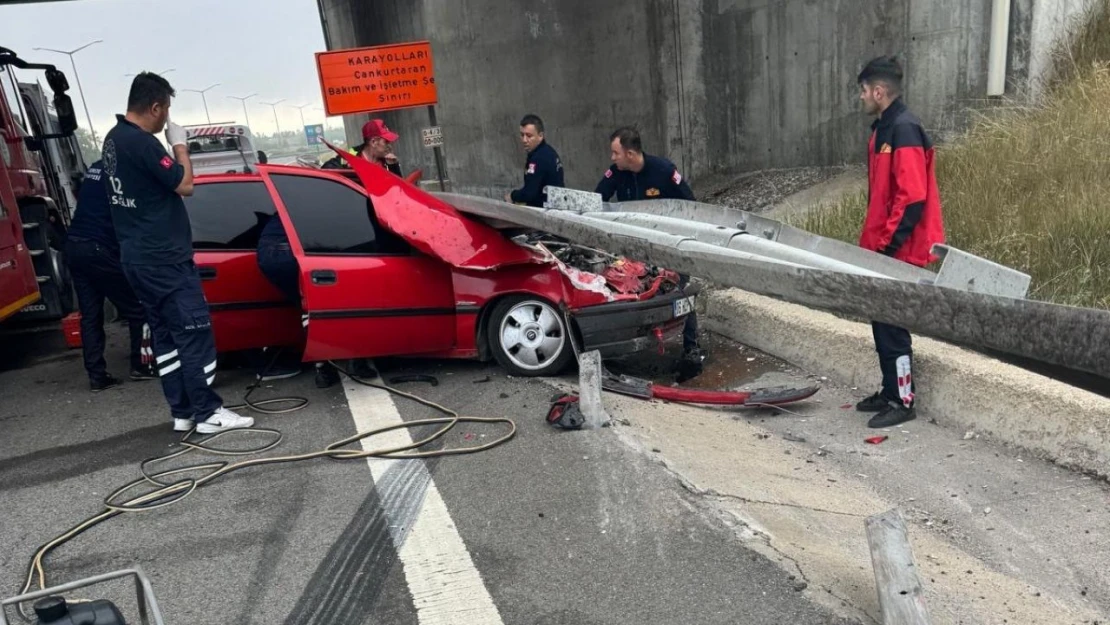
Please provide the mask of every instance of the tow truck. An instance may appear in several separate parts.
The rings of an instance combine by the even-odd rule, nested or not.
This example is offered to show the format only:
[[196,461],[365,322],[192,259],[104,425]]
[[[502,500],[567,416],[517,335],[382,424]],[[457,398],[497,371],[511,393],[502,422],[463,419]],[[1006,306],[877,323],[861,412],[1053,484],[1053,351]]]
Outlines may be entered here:
[[[72,102],[66,91],[70,88],[66,76],[53,65],[27,62],[10,49],[0,47],[0,203],[0,320],[39,322],[60,319],[74,309],[74,291],[62,254],[65,235],[75,206],[76,184],[86,167],[75,137],[77,122]],[[42,71],[53,95],[50,103],[39,83],[19,83],[11,68]]]

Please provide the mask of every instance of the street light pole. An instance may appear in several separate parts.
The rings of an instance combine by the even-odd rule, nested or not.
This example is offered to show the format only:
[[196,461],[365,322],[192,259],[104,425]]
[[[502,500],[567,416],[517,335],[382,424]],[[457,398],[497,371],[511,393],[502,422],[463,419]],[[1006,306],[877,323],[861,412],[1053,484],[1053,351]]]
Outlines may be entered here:
[[97,43],[103,43],[98,39],[73,50],[66,51],[48,48],[32,48],[36,50],[48,51],[67,55],[70,59],[74,74],[74,77],[77,83],[82,102],[86,115],[94,145],[99,143],[95,131],[81,84],[75,63],[73,58],[76,53]]
[[[160,76],[164,76],[164,74],[175,71],[175,68],[168,68],[170,69],[160,70],[162,71],[152,72]],[[138,75],[136,74],[130,73],[125,75],[125,77],[134,77]]]
[[220,83],[215,83],[201,90],[181,88],[181,91],[198,93],[201,95],[206,115],[207,122],[211,125],[211,120],[205,96],[206,92],[220,85]]
[[276,110],[276,106],[286,100],[285,98],[272,102],[263,102],[264,105],[268,105],[272,107],[275,121],[275,125],[277,132],[279,143],[283,145],[283,141],[280,136],[280,126],[277,115]]
[[[302,123],[302,127],[306,126],[303,114],[303,108],[310,106],[311,105],[306,103],[299,106],[291,105],[294,108],[298,109],[300,114],[300,118]],[[316,142],[315,147],[317,155],[320,151],[319,142]]]
[[240,101],[242,105],[246,123],[248,127],[250,126],[249,117],[246,105],[246,101],[249,99],[257,96],[257,93],[253,93],[246,96],[226,96],[232,99],[236,99]]

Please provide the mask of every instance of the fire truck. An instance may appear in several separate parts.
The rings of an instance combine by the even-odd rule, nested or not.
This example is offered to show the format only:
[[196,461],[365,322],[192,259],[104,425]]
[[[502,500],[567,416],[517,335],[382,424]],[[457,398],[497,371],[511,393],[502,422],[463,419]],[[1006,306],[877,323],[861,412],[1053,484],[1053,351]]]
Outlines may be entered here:
[[[77,185],[86,168],[75,134],[77,122],[72,102],[66,91],[70,88],[66,76],[53,65],[27,62],[11,50],[0,47],[0,322],[39,322],[59,319],[73,310],[75,299],[71,280],[63,258],[65,234],[75,205]],[[20,77],[27,77],[29,72],[41,72],[51,92],[50,101],[39,82],[18,82],[13,67],[24,71]]]

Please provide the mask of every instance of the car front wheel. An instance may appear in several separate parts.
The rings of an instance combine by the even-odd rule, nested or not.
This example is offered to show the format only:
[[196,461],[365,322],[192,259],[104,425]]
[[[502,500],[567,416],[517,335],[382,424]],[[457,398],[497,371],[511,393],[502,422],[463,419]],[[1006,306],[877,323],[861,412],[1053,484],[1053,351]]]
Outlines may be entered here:
[[567,324],[562,314],[546,300],[530,297],[510,297],[498,303],[491,312],[488,321],[488,334],[494,355],[498,362],[512,374],[531,377],[556,375],[561,372],[574,357]]

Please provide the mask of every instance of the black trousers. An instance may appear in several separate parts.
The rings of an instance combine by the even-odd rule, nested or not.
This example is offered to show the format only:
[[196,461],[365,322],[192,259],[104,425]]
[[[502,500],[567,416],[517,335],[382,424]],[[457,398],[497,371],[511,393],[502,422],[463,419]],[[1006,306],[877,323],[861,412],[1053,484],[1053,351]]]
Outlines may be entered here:
[[[692,311],[687,317],[683,328],[682,339],[684,351],[688,351],[699,347],[698,338],[698,321],[696,311]],[[679,284],[679,288],[683,289],[689,284],[690,276],[685,274],[679,274],[680,278]]]
[[117,251],[108,248],[94,241],[79,237],[69,237],[66,243],[66,261],[73,279],[81,318],[80,322],[84,365],[91,382],[96,383],[104,381],[108,375],[105,359],[104,303],[106,299],[112,302],[123,318],[128,321],[130,338],[130,365],[132,370],[143,369],[140,349],[145,318],[143,307],[124,274]]
[[872,321],[874,340],[879,359],[882,376],[882,386],[881,395],[890,401],[902,403],[911,407],[914,399],[914,387],[912,373],[912,339],[908,330],[899,327]]
[[223,405],[223,399],[211,388],[216,376],[217,354],[209,311],[196,265],[191,261],[168,265],[146,265],[124,264],[124,272],[143,305],[152,331],[156,363],[164,393],[174,418],[193,419],[199,423],[206,420]]

